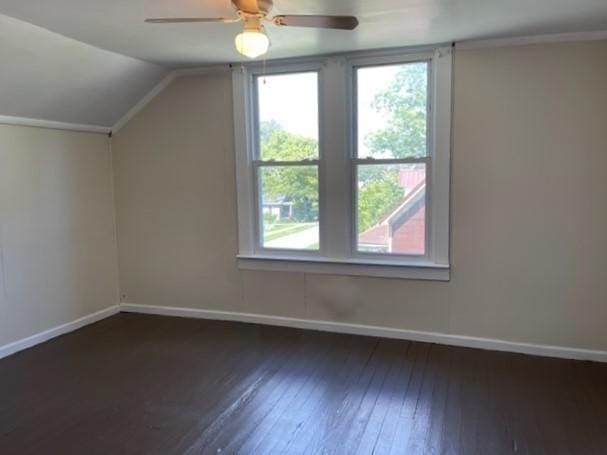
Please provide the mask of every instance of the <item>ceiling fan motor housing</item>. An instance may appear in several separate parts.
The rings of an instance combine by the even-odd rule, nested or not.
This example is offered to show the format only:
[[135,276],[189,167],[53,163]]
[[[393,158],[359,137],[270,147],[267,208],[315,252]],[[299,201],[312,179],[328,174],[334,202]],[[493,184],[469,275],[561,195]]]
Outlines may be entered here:
[[273,0],[230,0],[235,9],[239,11],[248,15],[268,15],[273,6]]

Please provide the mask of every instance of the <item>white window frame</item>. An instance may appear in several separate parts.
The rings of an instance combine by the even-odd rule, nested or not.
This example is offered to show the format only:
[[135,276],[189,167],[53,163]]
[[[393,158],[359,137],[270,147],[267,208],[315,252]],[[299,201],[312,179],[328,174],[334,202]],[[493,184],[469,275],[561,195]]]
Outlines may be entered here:
[[[360,52],[341,56],[293,60],[267,63],[267,67],[256,63],[234,66],[232,72],[239,239],[238,265],[240,269],[253,270],[287,271],[448,281],[450,277],[449,250],[450,157],[451,141],[452,83],[452,46],[432,48]],[[426,200],[426,254],[422,256],[357,252],[356,240],[355,173],[357,163],[382,161],[356,158],[356,105],[355,70],[360,67],[405,63],[418,61],[429,61],[428,144]],[[319,181],[319,193],[320,251],[267,249],[262,246],[259,225],[259,204],[256,162],[257,113],[255,77],[263,74],[298,73],[312,71],[318,72],[319,120],[319,159],[309,163],[318,163]]]
[[318,78],[318,127],[319,137],[322,137],[323,114],[319,104],[322,98],[321,89],[322,65],[315,63],[297,66],[297,71],[293,71],[288,67],[281,67],[273,68],[271,73],[264,69],[252,69],[249,73],[250,77],[248,83],[250,92],[251,106],[250,119],[252,128],[251,133],[252,142],[249,146],[251,150],[253,171],[253,195],[254,199],[253,216],[254,227],[253,240],[254,244],[253,249],[259,256],[266,256],[289,257],[295,254],[301,257],[312,258],[319,256],[320,250],[286,249],[264,247],[262,239],[263,227],[263,219],[259,216],[262,212],[262,201],[260,197],[260,189],[259,170],[263,167],[317,166],[319,179],[319,220],[320,218],[320,185],[321,161],[323,154],[322,141],[319,140],[318,149],[318,158],[295,161],[265,161],[261,159],[261,150],[259,150],[259,141],[258,96],[258,88],[256,84],[256,79],[265,75],[316,73]]

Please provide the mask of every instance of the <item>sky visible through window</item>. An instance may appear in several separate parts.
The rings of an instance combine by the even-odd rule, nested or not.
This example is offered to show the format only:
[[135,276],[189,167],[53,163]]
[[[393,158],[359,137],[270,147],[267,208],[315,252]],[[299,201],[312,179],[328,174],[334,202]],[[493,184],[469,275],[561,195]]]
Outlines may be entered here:
[[318,140],[318,81],[317,74],[308,72],[283,75],[260,76],[258,80],[259,112],[261,122],[275,121],[287,132]]
[[357,94],[358,102],[358,110],[357,114],[358,118],[358,152],[359,156],[366,156],[370,153],[365,140],[371,132],[383,129],[389,119],[389,115],[376,109],[371,109],[375,96],[384,91],[391,83],[394,79],[401,65],[375,66],[377,67],[359,69],[357,73],[357,83],[358,87],[364,87],[364,90],[358,90]]

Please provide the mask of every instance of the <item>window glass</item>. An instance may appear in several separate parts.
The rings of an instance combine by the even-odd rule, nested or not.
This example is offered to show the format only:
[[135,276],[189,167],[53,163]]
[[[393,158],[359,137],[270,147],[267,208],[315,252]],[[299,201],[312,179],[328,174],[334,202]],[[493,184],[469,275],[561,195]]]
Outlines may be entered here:
[[427,142],[428,62],[417,62],[402,64],[367,67],[359,68],[356,73],[357,83],[357,150],[359,158],[374,158],[379,159],[423,157],[427,155]]
[[261,225],[263,244],[263,248],[309,250],[319,250],[319,223],[318,170],[317,166],[298,166],[265,166],[260,168],[261,208],[262,216]]
[[318,76],[316,72],[281,74],[255,77],[258,96],[259,154],[260,160],[293,161],[318,158],[319,119],[318,108]]
[[425,255],[426,233],[426,173],[425,164],[373,164],[369,165],[359,165],[357,169],[357,208],[356,212],[357,224],[357,248],[359,252],[391,254],[418,255]]

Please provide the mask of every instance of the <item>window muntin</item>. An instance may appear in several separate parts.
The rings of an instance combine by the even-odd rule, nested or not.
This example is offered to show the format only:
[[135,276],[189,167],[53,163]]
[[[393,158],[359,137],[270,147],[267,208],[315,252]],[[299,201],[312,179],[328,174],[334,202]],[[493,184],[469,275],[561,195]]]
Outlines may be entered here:
[[357,108],[355,117],[356,139],[353,177],[355,182],[354,187],[355,212],[353,222],[355,226],[354,254],[377,255],[426,256],[428,250],[427,193],[426,189],[429,160],[429,143],[430,123],[428,119],[429,93],[429,61],[358,67],[353,68],[355,85],[354,90]]
[[259,75],[254,78],[256,93],[256,158],[253,162],[257,181],[257,214],[258,228],[257,242],[261,250],[293,250],[318,252],[320,248],[319,223],[319,130],[318,72],[305,72]]

